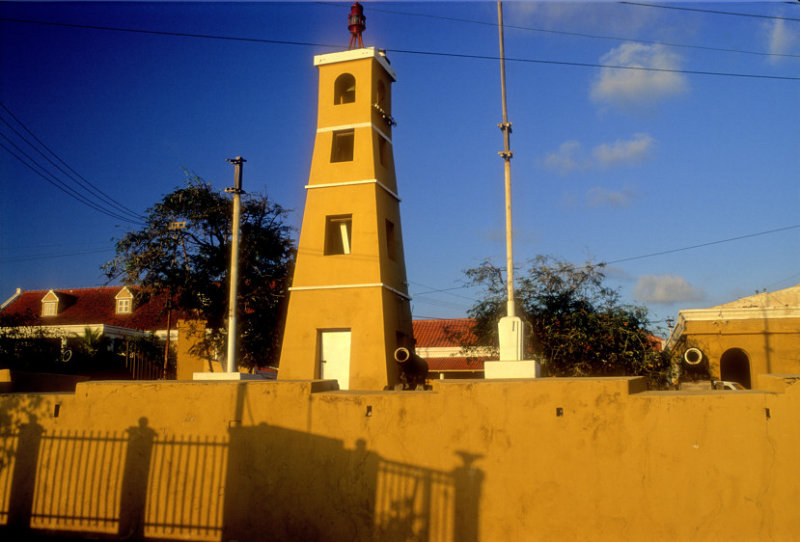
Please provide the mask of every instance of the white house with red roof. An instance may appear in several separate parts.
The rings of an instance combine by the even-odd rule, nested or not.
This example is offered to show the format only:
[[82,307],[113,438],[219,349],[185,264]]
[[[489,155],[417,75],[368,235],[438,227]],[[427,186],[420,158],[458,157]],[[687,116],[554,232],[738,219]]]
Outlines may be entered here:
[[[0,306],[0,321],[17,322],[48,337],[65,339],[83,336],[87,327],[96,335],[115,340],[121,340],[152,333],[164,340],[169,326],[171,340],[178,340],[177,319],[186,317],[185,311],[175,309],[170,316],[165,309],[165,296],[151,296],[142,302],[137,302],[136,288],[123,286],[108,286],[91,288],[24,291],[19,289]],[[468,318],[448,319],[414,320],[413,327],[416,354],[428,362],[430,378],[483,378],[483,361],[497,359],[489,347],[474,346],[466,350],[461,342],[473,343],[475,338],[471,331],[475,321]]]
[[484,361],[497,359],[491,348],[484,346],[472,346],[466,349],[461,344],[474,344],[476,339],[472,331],[474,326],[474,320],[466,318],[446,319],[413,320],[413,329],[416,354],[427,361],[431,378],[483,378]]
[[173,310],[171,314],[165,310],[165,297],[160,295],[151,296],[143,301],[137,303],[136,288],[123,286],[110,286],[93,288],[26,291],[19,290],[0,306],[0,318],[5,322],[12,322],[40,332],[49,337],[62,338],[82,336],[88,327],[95,334],[114,340],[140,336],[151,332],[161,339],[165,338],[169,327],[171,339],[177,339],[175,323],[183,311]]

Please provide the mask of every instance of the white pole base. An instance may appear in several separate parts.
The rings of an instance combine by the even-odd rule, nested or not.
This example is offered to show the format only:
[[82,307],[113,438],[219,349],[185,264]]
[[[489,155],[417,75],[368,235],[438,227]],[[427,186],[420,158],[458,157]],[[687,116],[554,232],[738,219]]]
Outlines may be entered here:
[[515,361],[488,361],[484,362],[484,379],[524,379],[539,378],[541,375],[541,370],[539,362],[532,360],[519,360]]

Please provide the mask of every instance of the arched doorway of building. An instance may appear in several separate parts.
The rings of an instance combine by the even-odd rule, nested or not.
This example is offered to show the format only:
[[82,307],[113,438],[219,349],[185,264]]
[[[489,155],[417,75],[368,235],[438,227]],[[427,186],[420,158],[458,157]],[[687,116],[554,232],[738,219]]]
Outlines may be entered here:
[[742,350],[738,348],[733,348],[724,352],[720,359],[720,370],[721,380],[738,382],[746,388],[751,389],[750,363],[748,355]]

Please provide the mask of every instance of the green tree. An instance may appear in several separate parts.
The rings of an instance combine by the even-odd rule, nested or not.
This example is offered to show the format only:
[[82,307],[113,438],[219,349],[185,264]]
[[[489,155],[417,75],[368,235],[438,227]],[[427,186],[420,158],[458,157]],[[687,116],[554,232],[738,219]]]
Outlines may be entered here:
[[[651,387],[665,387],[670,383],[672,367],[669,355],[654,348],[654,338],[648,330],[647,311],[646,307],[621,304],[619,292],[604,285],[604,265],[590,262],[580,266],[545,256],[538,256],[531,260],[515,282],[515,295],[519,316],[526,322],[529,334],[526,340],[528,348],[539,359],[547,373],[553,376],[604,376],[637,375],[646,376]],[[479,341],[497,346],[497,323],[506,311],[506,287],[502,270],[486,261],[465,272],[470,283],[483,289],[483,296],[468,312],[476,321],[474,332]]]
[[[146,294],[166,294],[178,308],[190,311],[206,322],[211,333],[205,345],[207,352],[222,346],[227,325],[232,204],[231,198],[196,176],[190,176],[186,185],[171,192],[146,212],[143,228],[128,233],[116,242],[116,256],[102,267],[109,280],[120,280],[127,284],[142,286]],[[285,304],[285,290],[293,253],[291,229],[285,222],[287,211],[264,195],[246,194],[242,198],[239,253],[240,278],[238,323],[240,352],[239,366],[250,367],[276,364],[279,358],[280,334]]]

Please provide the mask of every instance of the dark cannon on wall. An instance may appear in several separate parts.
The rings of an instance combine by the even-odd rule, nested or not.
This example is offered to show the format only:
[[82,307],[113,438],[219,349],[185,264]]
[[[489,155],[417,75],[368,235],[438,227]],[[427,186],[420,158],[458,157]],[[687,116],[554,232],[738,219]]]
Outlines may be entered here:
[[425,384],[429,369],[426,361],[405,347],[399,347],[394,352],[394,358],[400,370],[401,389],[406,390],[421,390],[428,389]]

